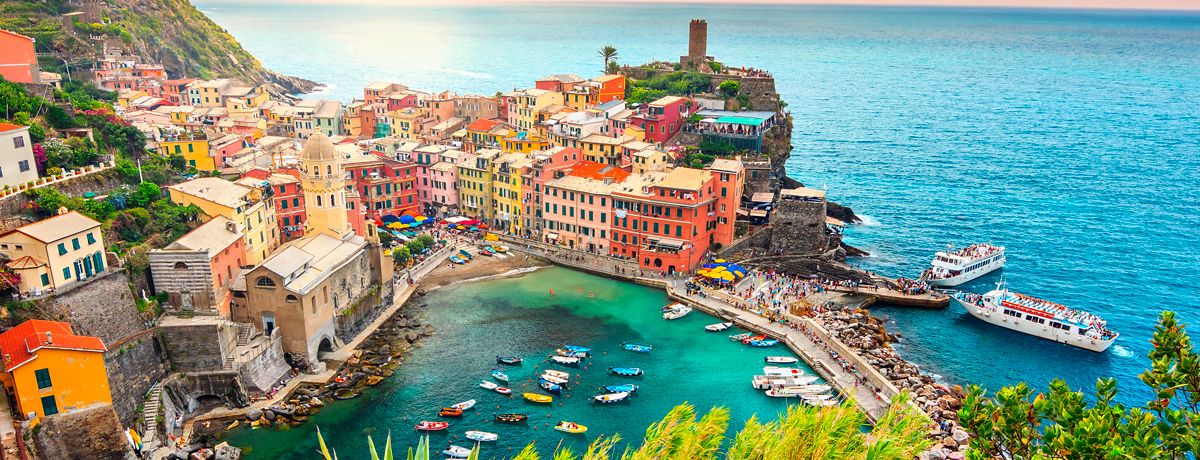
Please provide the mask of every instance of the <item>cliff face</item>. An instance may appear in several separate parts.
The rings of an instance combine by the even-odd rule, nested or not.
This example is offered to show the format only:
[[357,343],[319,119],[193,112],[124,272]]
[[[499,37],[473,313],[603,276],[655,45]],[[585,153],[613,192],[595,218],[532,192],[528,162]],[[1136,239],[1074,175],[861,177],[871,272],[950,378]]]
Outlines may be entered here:
[[249,82],[275,84],[274,93],[290,93],[307,92],[313,89],[315,83],[304,79],[283,75],[266,69],[227,32],[198,10],[187,0],[115,0],[108,4],[108,16],[129,32],[132,38],[129,44],[133,52],[149,60],[162,63],[170,75],[203,78],[229,77]]

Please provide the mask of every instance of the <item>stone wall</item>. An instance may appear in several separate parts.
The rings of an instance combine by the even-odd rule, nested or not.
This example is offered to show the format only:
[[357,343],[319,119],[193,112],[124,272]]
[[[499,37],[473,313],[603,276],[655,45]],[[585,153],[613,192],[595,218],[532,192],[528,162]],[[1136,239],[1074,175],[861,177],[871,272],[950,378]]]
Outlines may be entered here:
[[[67,195],[80,196],[88,192],[94,192],[98,195],[106,194],[111,190],[122,185],[119,175],[113,169],[76,177],[51,185]],[[18,193],[0,199],[0,228],[6,229],[16,227],[28,222],[22,218],[23,211],[29,201],[23,193]]]
[[826,212],[824,199],[814,202],[797,199],[790,199],[780,196],[770,216],[771,235],[770,250],[787,254],[814,254],[827,251],[829,242],[825,222]]
[[34,439],[40,458],[48,460],[122,460],[135,458],[133,452],[129,449],[122,425],[112,407],[108,405],[100,405],[66,414],[60,414],[43,418]]
[[291,369],[285,361],[280,334],[276,333],[270,338],[263,337],[260,339],[267,342],[266,349],[256,356],[246,362],[238,364],[239,375],[247,390],[258,393],[265,393]]
[[105,355],[105,362],[112,396],[113,408],[122,423],[127,426],[133,423],[137,417],[137,408],[150,388],[169,373],[169,367],[165,353],[152,330],[147,330],[111,345]]
[[[148,258],[155,291],[168,293],[169,297],[164,308],[168,311],[175,312],[183,310],[209,314],[217,314],[216,300],[213,296],[211,264],[206,250],[195,251],[158,249],[149,251]],[[180,264],[181,269],[175,267]]]
[[137,308],[133,294],[129,290],[127,278],[123,272],[110,270],[83,286],[52,297],[44,302],[50,309],[61,313],[64,318],[72,324],[75,333],[99,337],[109,344],[138,333],[147,328],[147,323]]
[[234,324],[214,317],[197,317],[189,320],[165,321],[158,326],[158,335],[174,370],[183,372],[212,371],[224,369],[226,358],[230,356],[236,342],[237,329]]
[[391,306],[390,282],[385,284],[389,288],[386,293],[376,291],[375,294],[364,296],[354,307],[335,317],[337,338],[344,343],[350,342],[362,331],[379,317],[380,313]]

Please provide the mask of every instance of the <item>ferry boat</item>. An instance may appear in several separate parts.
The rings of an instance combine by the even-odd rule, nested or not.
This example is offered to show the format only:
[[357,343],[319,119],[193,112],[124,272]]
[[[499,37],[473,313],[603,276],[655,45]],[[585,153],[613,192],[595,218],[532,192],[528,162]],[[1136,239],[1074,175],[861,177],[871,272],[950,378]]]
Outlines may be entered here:
[[955,293],[954,299],[966,309],[969,314],[986,322],[1020,332],[1097,352],[1105,352],[1120,334],[1108,329],[1105,320],[1088,312],[1077,310],[1049,301],[1009,291],[1003,281],[997,283],[997,288],[982,295],[961,292]]
[[1003,267],[1006,261],[1005,247],[988,244],[973,244],[961,249],[942,251],[937,252],[930,267],[921,275],[921,279],[934,286],[949,287],[957,286],[975,279],[988,273]]

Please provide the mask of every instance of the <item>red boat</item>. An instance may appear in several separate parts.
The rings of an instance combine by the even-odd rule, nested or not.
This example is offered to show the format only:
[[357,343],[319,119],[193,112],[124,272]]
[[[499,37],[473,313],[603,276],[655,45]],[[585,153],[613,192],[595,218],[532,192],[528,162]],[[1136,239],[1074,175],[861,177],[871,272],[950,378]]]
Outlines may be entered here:
[[510,388],[504,387],[498,387],[494,390],[498,393],[504,395],[510,395],[512,394],[512,390]]
[[750,342],[766,340],[764,339],[768,338],[764,335],[757,335],[750,337],[743,340],[742,341],[743,344],[749,344]]
[[414,426],[416,430],[429,432],[430,431],[441,431],[446,429],[450,426],[448,422],[440,422],[436,421],[432,422],[428,421],[423,421]]

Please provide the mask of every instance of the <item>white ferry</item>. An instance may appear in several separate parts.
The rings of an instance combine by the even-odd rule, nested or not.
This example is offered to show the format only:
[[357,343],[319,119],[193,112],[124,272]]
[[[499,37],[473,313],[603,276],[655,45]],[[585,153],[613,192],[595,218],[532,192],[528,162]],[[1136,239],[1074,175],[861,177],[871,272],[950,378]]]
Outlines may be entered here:
[[1120,334],[1107,328],[1105,321],[1097,316],[1083,311],[1075,310],[1060,304],[1009,291],[1002,280],[994,290],[982,295],[960,292],[953,296],[971,315],[989,323],[1027,334],[1097,352],[1102,352],[1108,349]]
[[1004,247],[987,244],[974,244],[955,251],[950,249],[936,253],[930,268],[921,274],[921,279],[934,286],[950,287],[955,286],[968,282],[1004,266],[1006,259]]

